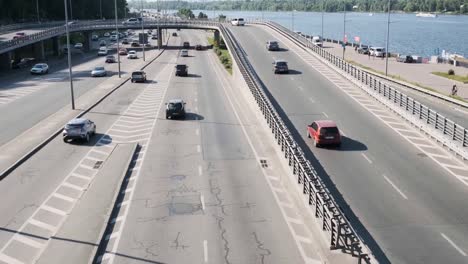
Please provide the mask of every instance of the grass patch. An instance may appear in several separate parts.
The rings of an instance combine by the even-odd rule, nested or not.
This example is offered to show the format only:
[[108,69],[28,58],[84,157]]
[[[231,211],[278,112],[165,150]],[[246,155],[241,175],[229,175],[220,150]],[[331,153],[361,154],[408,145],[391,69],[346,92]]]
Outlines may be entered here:
[[221,39],[220,43],[215,43],[214,38],[210,37],[208,37],[208,43],[213,46],[213,50],[217,55],[220,61],[223,65],[226,70],[232,75],[232,58],[224,43],[225,42]]
[[[408,83],[427,90],[443,95],[446,95],[431,87],[425,86],[418,83],[407,80],[398,75],[390,75],[389,73],[388,77]],[[377,73],[383,75],[385,75],[385,73],[374,69],[356,62],[352,60],[346,60],[347,62],[359,67],[360,67],[371,72]],[[468,102],[462,98],[463,97],[448,95],[452,98],[463,102]]]
[[432,74],[449,79],[461,82],[466,84],[467,82],[468,84],[468,76],[452,75],[447,74],[449,73],[441,72],[431,72]]

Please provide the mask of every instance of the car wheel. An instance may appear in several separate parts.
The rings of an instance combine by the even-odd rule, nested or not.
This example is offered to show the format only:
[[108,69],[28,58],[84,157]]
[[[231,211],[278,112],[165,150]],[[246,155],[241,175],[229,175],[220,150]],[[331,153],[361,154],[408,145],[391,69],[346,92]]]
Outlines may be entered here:
[[308,130],[307,132],[307,137],[310,138],[311,138],[310,132]]
[[314,146],[318,148],[319,146],[320,148],[320,146],[317,141],[317,140],[314,139]]
[[134,80],[132,78],[131,82],[134,83]]
[[339,143],[335,146],[338,148],[341,148],[341,143]]
[[66,137],[64,137],[63,140],[63,142],[68,143],[68,141]]
[[94,136],[96,133],[96,127],[95,125],[93,131],[92,135]]
[[170,116],[168,115],[166,115],[166,119],[169,119]]
[[90,140],[90,136],[88,132],[86,135],[86,139],[85,137],[86,142],[89,142]]

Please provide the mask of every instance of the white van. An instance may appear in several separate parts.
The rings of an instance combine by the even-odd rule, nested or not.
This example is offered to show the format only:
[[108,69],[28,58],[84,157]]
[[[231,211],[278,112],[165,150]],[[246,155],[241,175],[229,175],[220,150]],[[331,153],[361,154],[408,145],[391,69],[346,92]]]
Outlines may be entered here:
[[322,47],[322,42],[323,44],[322,38],[319,36],[314,36],[312,39],[312,43],[320,47]]
[[380,57],[384,57],[385,55],[385,48],[381,47],[370,47],[369,51],[371,56]]
[[245,20],[242,18],[235,18],[231,20],[231,24],[234,26],[244,26],[245,24]]

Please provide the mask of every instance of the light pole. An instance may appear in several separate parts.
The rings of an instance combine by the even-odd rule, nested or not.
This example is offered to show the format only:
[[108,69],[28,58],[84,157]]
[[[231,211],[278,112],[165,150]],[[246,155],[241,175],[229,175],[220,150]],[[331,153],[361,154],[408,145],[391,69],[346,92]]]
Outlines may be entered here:
[[39,0],[36,0],[36,4],[37,18],[39,24],[40,24],[40,20],[39,7]]
[[120,39],[119,38],[118,23],[118,19],[117,4],[117,0],[114,0],[115,12],[115,24],[117,36],[117,49],[118,67],[118,75],[120,79],[121,77],[121,66],[119,50],[119,43]]
[[145,37],[144,28],[143,11],[143,1],[140,1],[141,5],[141,10],[140,14],[141,18],[142,34],[142,40],[143,44],[142,48],[143,54],[143,61],[145,61]]
[[321,24],[321,30],[322,48],[323,46],[324,30],[324,4],[325,0],[322,0],[322,9]]
[[292,26],[291,26],[293,33],[294,31],[294,11],[296,10],[293,9],[291,14],[292,14],[291,20],[292,18],[291,22]]
[[72,4],[72,0],[69,0],[70,8],[70,19],[73,20],[73,11]]
[[66,30],[67,46],[68,67],[69,69],[69,78],[70,82],[71,98],[72,110],[75,110],[74,93],[73,85],[72,72],[71,56],[70,41],[69,29],[68,20],[68,11],[67,0],[64,0],[65,12],[65,26]]
[[101,21],[103,19],[102,6],[102,0],[100,0],[100,15]]
[[387,77],[388,73],[388,64],[389,50],[389,45],[390,27],[390,16],[391,4],[391,0],[388,0],[388,13],[387,28],[386,45],[385,56],[386,54],[385,76],[386,75]]
[[344,20],[343,29],[343,54],[342,58],[344,61],[345,57],[345,53],[346,45],[345,40],[346,42],[346,3],[344,3],[344,18],[343,22]]

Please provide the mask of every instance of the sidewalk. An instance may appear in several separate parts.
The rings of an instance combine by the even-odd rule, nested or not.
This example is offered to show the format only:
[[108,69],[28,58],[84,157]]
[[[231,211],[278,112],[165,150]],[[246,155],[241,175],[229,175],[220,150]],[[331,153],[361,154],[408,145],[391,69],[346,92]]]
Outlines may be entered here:
[[[457,75],[468,76],[468,68],[458,67],[448,64],[410,63],[412,64],[397,62],[395,58],[389,58],[388,63],[388,75],[397,76],[406,82],[425,88],[430,88],[444,95],[450,95],[453,84],[456,84],[458,88],[458,93],[457,95],[465,100],[468,100],[468,84],[464,84],[460,82],[431,74],[431,72],[448,72],[449,69],[453,69]],[[376,58],[371,56],[360,54],[351,47],[346,47],[345,59],[365,66],[371,68],[380,73],[385,73],[385,58]],[[343,50],[341,46],[335,43],[324,42],[324,47],[327,51],[342,58]]]

